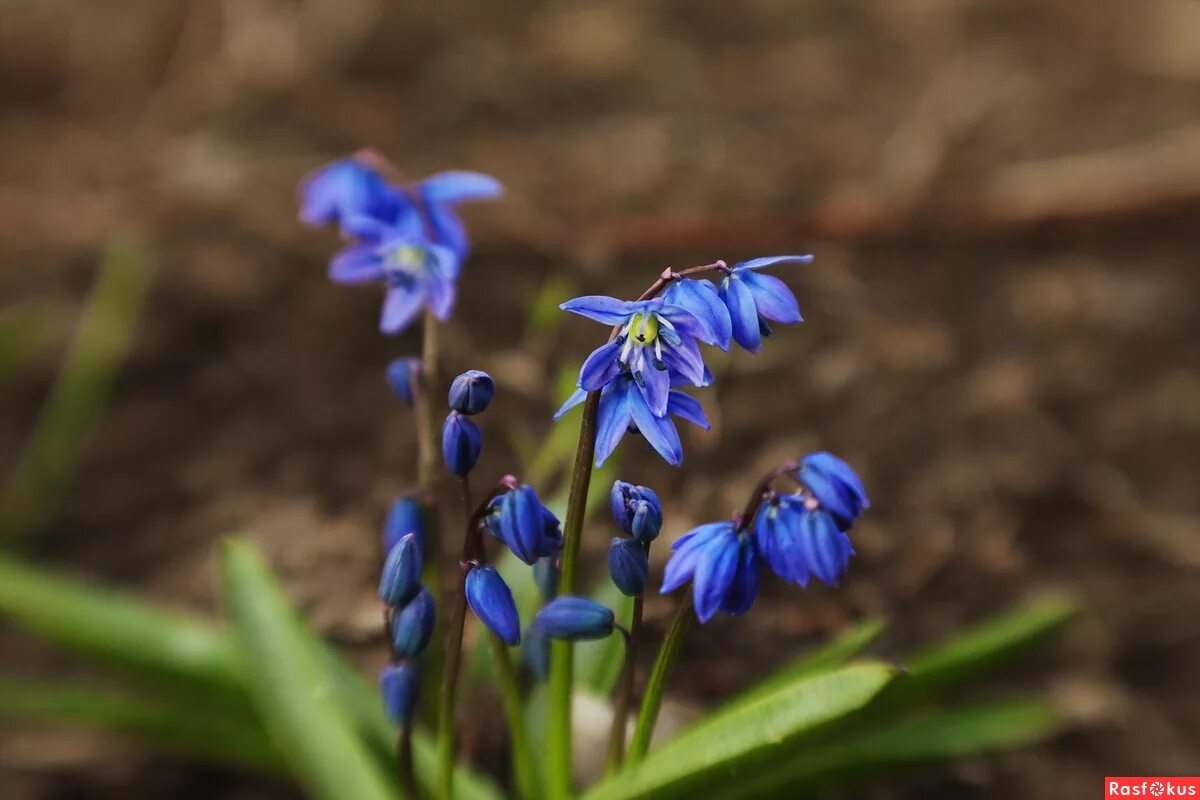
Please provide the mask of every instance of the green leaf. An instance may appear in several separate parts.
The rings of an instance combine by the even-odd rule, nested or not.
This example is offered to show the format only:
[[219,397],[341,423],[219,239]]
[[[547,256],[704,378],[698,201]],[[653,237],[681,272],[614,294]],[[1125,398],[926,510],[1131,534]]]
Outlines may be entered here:
[[0,386],[29,364],[46,344],[49,338],[47,314],[44,309],[26,305],[0,310]]
[[353,735],[344,710],[338,707],[330,676],[312,647],[298,631],[300,624],[257,552],[245,541],[229,540],[224,543],[222,557],[223,594],[234,623],[234,635],[245,666],[249,694],[271,736],[294,772],[312,795],[327,800],[350,797],[365,800],[391,800],[398,793],[359,739]]
[[547,337],[553,335],[561,326],[567,315],[559,309],[559,305],[576,294],[576,282],[568,277],[559,276],[546,279],[535,292],[531,293],[526,302],[526,335],[532,337]]
[[883,664],[867,662],[804,678],[751,702],[713,715],[652,752],[639,765],[607,781],[585,795],[586,800],[623,800],[627,798],[661,798],[694,796],[697,791],[711,792],[732,778],[741,779],[753,763],[786,751],[788,741],[863,708],[892,678],[894,670]]
[[153,698],[90,688],[26,682],[0,678],[0,716],[82,726],[129,736],[153,748],[163,749],[277,773],[284,772],[283,762],[260,724],[251,716],[239,716],[203,703],[163,697]]
[[0,539],[12,544],[26,541],[49,521],[61,496],[69,486],[89,438],[101,419],[114,386],[117,372],[128,351],[153,272],[149,253],[137,243],[128,242],[111,245],[100,269],[70,352],[58,375],[36,425],[17,460],[12,476],[0,492]]
[[884,728],[836,737],[833,742],[800,752],[784,754],[763,767],[745,775],[722,796],[730,799],[802,795],[836,786],[859,783],[885,768],[971,756],[1029,745],[1056,733],[1063,721],[1052,708],[1040,701],[1023,700],[938,712],[898,722]]

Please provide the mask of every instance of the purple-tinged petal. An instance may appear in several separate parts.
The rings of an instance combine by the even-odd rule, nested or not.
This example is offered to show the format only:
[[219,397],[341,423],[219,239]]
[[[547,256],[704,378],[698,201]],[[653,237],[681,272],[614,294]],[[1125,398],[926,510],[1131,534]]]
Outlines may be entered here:
[[862,481],[850,465],[842,459],[826,451],[817,451],[804,456],[802,463],[807,468],[811,468],[826,474],[849,487],[857,497],[862,508],[869,508],[870,504]]
[[390,334],[398,333],[408,327],[416,317],[423,305],[424,293],[412,287],[400,286],[389,287],[385,297],[380,324],[380,329],[383,333]]
[[683,306],[711,329],[713,336],[712,342],[725,351],[729,349],[732,333],[732,325],[728,310],[722,301],[715,286],[708,280],[683,278],[671,284],[663,295],[664,302],[669,305]]
[[617,377],[622,369],[618,358],[623,345],[619,342],[614,340],[595,349],[587,358],[581,368],[579,379],[579,387],[586,391],[600,390]]
[[567,301],[560,305],[560,309],[574,313],[607,325],[617,325],[625,323],[631,314],[639,312],[639,304],[605,296],[584,296]]
[[721,295],[730,313],[734,339],[745,349],[751,352],[758,352],[761,347],[761,335],[757,311],[752,293],[737,274],[729,274],[721,283]]
[[425,216],[431,229],[432,237],[435,242],[452,250],[460,256],[465,255],[469,249],[469,242],[464,225],[457,215],[452,209],[437,202],[425,202]]
[[[704,386],[706,374],[705,365],[698,346],[694,340],[684,339],[679,345],[663,348],[663,361],[666,365],[695,386]],[[672,383],[668,379],[668,387]]]
[[709,621],[717,612],[736,574],[739,560],[739,545],[737,537],[731,532],[714,539],[703,548],[696,563],[693,586],[695,608],[698,619],[703,623]]
[[670,379],[668,370],[649,365],[639,373],[642,380],[638,387],[646,403],[655,416],[661,417],[665,415],[670,389]]
[[566,400],[553,417],[553,421],[557,421],[569,411],[577,406],[585,400],[588,392],[582,389],[576,389]]
[[457,287],[454,281],[438,277],[432,277],[424,283],[427,300],[430,309],[438,320],[445,321],[450,317],[456,301]]
[[631,384],[627,387],[619,386],[601,397],[597,423],[595,465],[599,468],[613,451],[627,431],[631,420],[631,404],[635,403],[641,404],[640,398],[635,397],[637,390]]
[[503,194],[503,185],[496,179],[480,172],[454,170],[438,173],[428,177],[420,182],[420,189],[427,200],[439,203],[453,204],[464,201],[490,199]]
[[721,602],[720,609],[733,616],[744,614],[752,606],[757,594],[759,582],[759,571],[755,551],[748,537],[743,536],[740,541],[736,571],[728,589]]
[[660,594],[668,594],[692,579],[700,556],[711,541],[718,537],[731,534],[734,526],[728,520],[699,526],[676,540],[671,546],[672,554],[665,568],[663,584],[660,589]]
[[672,466],[680,466],[683,457],[682,446],[677,429],[668,416],[659,417],[654,415],[649,407],[637,397],[633,397],[630,401],[633,422],[643,436],[660,455]]
[[819,510],[805,513],[801,530],[802,536],[801,540],[806,562],[813,575],[828,585],[835,586],[843,575],[850,555],[853,551],[845,534],[841,532],[831,515]]
[[781,280],[775,276],[746,271],[740,276],[745,285],[750,289],[759,315],[769,320],[783,324],[794,324],[802,321],[798,303],[790,288]]
[[336,283],[351,285],[377,282],[383,280],[386,274],[376,246],[354,244],[343,249],[334,256],[329,266],[329,278]]
[[764,268],[775,264],[788,262],[795,263],[811,263],[814,257],[810,254],[803,255],[787,255],[766,257],[762,257],[735,264],[733,270],[755,270]]
[[346,158],[328,164],[311,173],[300,183],[301,206],[299,214],[301,220],[312,225],[335,223],[352,214],[370,214],[376,211],[385,189],[385,182],[375,171],[354,159]]
[[668,414],[673,415],[692,423],[706,430],[711,428],[703,408],[699,401],[683,392],[677,391],[671,391],[668,400]]

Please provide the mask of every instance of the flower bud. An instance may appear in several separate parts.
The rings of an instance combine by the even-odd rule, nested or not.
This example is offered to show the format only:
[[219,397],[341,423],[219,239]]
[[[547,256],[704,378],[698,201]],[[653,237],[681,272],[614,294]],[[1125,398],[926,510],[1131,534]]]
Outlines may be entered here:
[[442,449],[445,462],[450,471],[460,476],[468,474],[474,467],[478,459],[482,446],[482,434],[477,426],[469,419],[458,411],[452,411],[446,418],[442,430]]
[[648,558],[644,545],[632,539],[622,538],[614,538],[611,543],[608,556],[608,561],[611,578],[619,590],[627,596],[643,595],[648,576]]
[[409,602],[418,593],[423,566],[423,559],[415,534],[407,534],[401,538],[388,554],[383,569],[379,589],[380,599],[389,606],[397,607]]
[[510,589],[495,569],[489,565],[472,568],[466,577],[465,586],[466,599],[472,610],[481,621],[506,644],[513,646],[520,642],[520,619]]
[[544,506],[531,486],[523,485],[495,498],[491,504],[495,515],[489,515],[488,528],[498,536],[520,560],[532,566],[540,557],[556,555],[561,547],[560,521]]
[[424,551],[424,543],[425,537],[420,504],[413,497],[402,497],[394,501],[388,512],[383,529],[383,544],[385,553],[390,553],[398,541],[407,534],[414,534],[419,550]]
[[805,456],[796,475],[809,492],[834,519],[842,530],[848,529],[869,504],[863,485],[854,470],[843,460],[827,452],[815,452]]
[[383,667],[380,673],[380,688],[386,713],[393,724],[400,725],[411,721],[420,686],[418,666],[414,661],[399,664],[390,664]]
[[550,602],[538,612],[535,624],[547,637],[577,641],[605,638],[614,631],[614,615],[612,610],[590,599],[573,596],[561,596]]
[[642,543],[653,541],[658,535],[662,526],[663,516],[661,503],[655,492],[647,487],[638,486],[622,481],[616,481],[613,486],[610,495],[613,517],[620,528]]
[[452,409],[467,415],[474,415],[480,413],[486,409],[490,403],[494,394],[494,382],[490,375],[480,370],[468,370],[455,378],[451,385],[449,392],[449,404]]
[[386,368],[386,379],[393,392],[406,406],[412,406],[420,379],[421,369],[421,363],[420,359],[409,357],[394,359]]
[[393,618],[392,631],[393,649],[395,653],[411,657],[419,655],[427,646],[434,629],[436,614],[435,604],[432,595],[422,586],[418,592]]
[[543,556],[533,565],[534,579],[543,600],[548,602],[554,598],[557,592],[559,572],[557,561],[557,556]]

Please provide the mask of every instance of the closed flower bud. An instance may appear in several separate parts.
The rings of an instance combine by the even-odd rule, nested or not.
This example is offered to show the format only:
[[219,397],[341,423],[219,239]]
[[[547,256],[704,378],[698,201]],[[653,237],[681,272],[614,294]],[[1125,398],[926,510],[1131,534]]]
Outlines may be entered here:
[[436,617],[435,602],[428,590],[422,587],[418,592],[393,618],[392,632],[393,648],[395,653],[411,657],[419,655],[427,646],[433,631]]
[[387,382],[397,397],[408,406],[412,406],[420,378],[421,368],[421,363],[420,359],[408,357],[393,360],[386,369]]
[[539,558],[556,555],[561,547],[561,533],[559,520],[541,502],[532,486],[522,485],[495,498],[492,503],[492,512],[487,519],[487,527],[524,563],[533,565]]
[[466,578],[465,587],[466,598],[472,610],[481,621],[506,644],[513,646],[520,642],[520,626],[519,615],[510,589],[495,569],[489,566],[481,566],[470,570]]
[[398,541],[404,536],[411,533],[415,536],[419,551],[424,552],[425,537],[420,504],[414,499],[410,497],[402,497],[392,503],[384,523],[383,532],[383,544],[385,553],[390,553]]
[[535,624],[547,637],[575,641],[590,640],[604,638],[614,631],[614,615],[612,610],[590,599],[573,596],[560,596],[538,611]]
[[494,383],[492,377],[485,372],[477,370],[470,370],[457,376],[452,383],[449,392],[449,404],[452,409],[467,415],[474,415],[480,413],[486,409],[490,403],[494,394]]
[[621,592],[628,596],[637,596],[644,593],[648,575],[648,557],[643,545],[633,539],[621,538],[614,538],[610,546],[608,557],[609,570],[614,583]]
[[557,592],[558,578],[559,574],[556,556],[543,556],[533,565],[534,579],[543,600],[548,601],[552,600]]
[[847,530],[870,503],[860,479],[854,471],[845,461],[827,452],[816,452],[806,455],[801,462],[801,467],[796,474],[812,496],[834,519],[842,530]]
[[478,459],[482,446],[482,434],[477,426],[469,419],[458,411],[452,411],[446,418],[442,430],[442,449],[445,462],[450,471],[461,476],[468,474],[474,467]]
[[663,518],[662,505],[656,493],[647,487],[638,486],[622,481],[616,481],[613,486],[610,494],[611,506],[614,519],[621,529],[642,543],[653,541],[658,535],[661,529]]
[[551,648],[551,641],[536,624],[527,628],[521,647],[521,659],[535,677],[541,681],[547,680],[550,670]]
[[420,678],[417,664],[413,661],[400,664],[390,664],[383,667],[380,673],[380,688],[387,716],[393,724],[400,725],[411,721],[420,687]]
[[423,558],[414,534],[407,534],[400,539],[388,554],[383,569],[379,589],[380,599],[389,606],[397,607],[409,602],[418,593],[423,565]]

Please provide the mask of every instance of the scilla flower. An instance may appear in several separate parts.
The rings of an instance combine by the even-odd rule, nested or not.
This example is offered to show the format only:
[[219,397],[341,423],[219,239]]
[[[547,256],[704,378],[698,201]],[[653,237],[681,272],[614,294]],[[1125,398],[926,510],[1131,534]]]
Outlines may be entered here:
[[394,724],[398,725],[406,723],[411,720],[420,688],[420,678],[417,664],[412,661],[384,666],[380,673],[380,688],[388,718]]
[[378,172],[355,158],[344,158],[323,166],[306,177],[301,183],[299,191],[301,197],[300,220],[311,225],[340,224],[343,219],[356,216],[386,216],[394,213],[394,199],[392,191]]
[[843,530],[848,529],[865,508],[869,508],[870,504],[863,485],[856,473],[845,461],[830,453],[821,451],[806,455],[801,461],[801,466],[795,473],[798,480],[807,488],[809,493],[818,504],[832,515]]
[[495,390],[494,381],[488,373],[478,370],[468,370],[455,378],[451,385],[449,392],[449,405],[453,409],[467,415],[479,414],[487,408],[491,401]]
[[623,531],[641,542],[649,542],[658,537],[663,521],[663,512],[661,503],[656,493],[648,487],[634,485],[627,482],[618,480],[614,483],[610,493],[611,508],[614,520]]
[[450,248],[463,257],[469,248],[465,230],[455,210],[458,203],[466,201],[492,199],[503,194],[503,187],[499,181],[492,177],[482,173],[467,171],[445,171],[419,181],[402,198],[409,202],[413,213],[422,215],[429,228],[428,235],[435,242]]
[[732,323],[729,312],[717,289],[710,281],[703,279],[677,278],[667,287],[662,296],[665,304],[681,306],[689,311],[712,330],[714,344],[724,350],[729,350],[732,333]]
[[427,589],[421,587],[416,595],[393,617],[392,626],[393,649],[395,653],[410,657],[414,657],[420,654],[428,644],[434,628],[436,613],[434,600]]
[[389,510],[383,526],[383,553],[390,553],[395,545],[403,537],[412,533],[416,539],[420,551],[424,552],[425,536],[420,504],[413,497],[403,496],[394,501]]
[[719,610],[737,616],[748,610],[756,597],[758,586],[758,563],[751,537],[743,531],[738,531],[733,520],[701,525],[672,544],[673,554],[666,567],[661,593],[669,593],[688,581],[692,582],[696,615],[701,622],[708,622]]
[[754,525],[755,543],[762,560],[778,575],[787,581],[807,586],[810,576],[815,577],[828,585],[836,585],[844,574],[851,556],[854,552],[849,538],[839,527],[833,516],[820,507],[812,508],[802,495],[782,495],[764,502],[757,514]]
[[543,634],[551,638],[578,641],[598,639],[608,637],[614,630],[614,614],[612,610],[596,602],[586,598],[573,596],[560,596],[546,605],[537,613],[535,625]]
[[466,599],[471,609],[482,622],[505,643],[512,646],[520,643],[520,624],[519,615],[510,589],[496,570],[490,566],[476,566],[470,570],[466,577],[465,584]]
[[541,502],[532,486],[522,485],[492,499],[489,512],[484,521],[493,537],[503,541],[520,560],[529,565],[533,565],[543,558],[556,556],[561,548],[562,536],[559,520]]
[[617,336],[591,353],[582,366],[578,384],[585,392],[604,388],[623,374],[629,374],[645,399],[654,416],[663,417],[666,413],[671,382],[668,368],[697,387],[708,384],[708,375],[697,342],[713,343],[717,340],[712,321],[703,321],[692,312],[680,306],[666,304],[662,298],[631,302],[603,296],[585,296],[563,303],[560,308],[620,329]]
[[644,593],[648,575],[648,556],[644,545],[632,539],[617,537],[612,540],[609,551],[608,560],[611,579],[620,591],[627,596],[634,597]]
[[451,472],[460,476],[466,475],[474,468],[482,448],[482,434],[478,427],[469,418],[457,411],[451,411],[444,421],[442,432],[442,450],[445,463]]
[[727,307],[731,318],[733,338],[745,349],[755,353],[760,349],[762,336],[771,334],[768,321],[784,324],[798,323],[802,320],[796,298],[789,288],[778,278],[760,273],[760,269],[779,263],[790,262],[811,263],[812,255],[778,256],[759,258],[736,264],[721,281],[720,295]]

